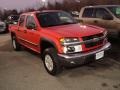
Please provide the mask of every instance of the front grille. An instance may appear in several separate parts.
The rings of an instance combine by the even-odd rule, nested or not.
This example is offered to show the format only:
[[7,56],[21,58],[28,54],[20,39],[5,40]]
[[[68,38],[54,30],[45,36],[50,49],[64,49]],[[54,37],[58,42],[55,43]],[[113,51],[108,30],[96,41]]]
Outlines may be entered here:
[[93,42],[86,44],[84,45],[88,48],[93,47],[99,45],[103,43],[103,40],[99,40],[101,41]]
[[91,40],[91,42],[87,43],[86,41],[85,46],[86,48],[90,48],[95,46],[100,45],[102,44],[104,39],[99,40],[97,41],[93,41],[93,39],[103,37],[103,36],[102,32],[101,34],[98,34],[89,36],[83,37],[83,41]]

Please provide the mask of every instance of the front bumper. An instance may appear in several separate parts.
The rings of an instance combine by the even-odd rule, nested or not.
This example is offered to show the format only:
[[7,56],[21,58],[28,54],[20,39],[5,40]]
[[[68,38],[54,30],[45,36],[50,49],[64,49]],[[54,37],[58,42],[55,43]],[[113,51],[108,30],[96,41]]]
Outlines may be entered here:
[[95,59],[96,52],[97,53],[103,51],[106,53],[107,50],[110,49],[111,45],[109,42],[107,43],[102,47],[98,49],[88,52],[83,53],[71,54],[66,54],[68,55],[64,54],[58,54],[59,59],[62,65],[65,66],[71,66],[79,64],[83,64],[88,62],[96,60]]

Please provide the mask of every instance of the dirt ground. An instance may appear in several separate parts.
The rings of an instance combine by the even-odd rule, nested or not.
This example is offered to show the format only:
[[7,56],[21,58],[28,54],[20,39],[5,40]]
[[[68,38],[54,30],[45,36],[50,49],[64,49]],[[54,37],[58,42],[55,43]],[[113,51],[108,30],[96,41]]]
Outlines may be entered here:
[[94,62],[89,64],[77,67],[76,68],[66,69],[59,75],[55,77],[52,76],[48,74],[45,70],[42,62],[39,56],[39,55],[24,49],[22,51],[18,52],[14,51],[12,48],[11,44],[10,35],[8,34],[0,34],[0,90],[120,90],[120,40],[114,39],[110,39],[111,43],[112,43],[112,47],[108,54],[103,60],[97,61]]

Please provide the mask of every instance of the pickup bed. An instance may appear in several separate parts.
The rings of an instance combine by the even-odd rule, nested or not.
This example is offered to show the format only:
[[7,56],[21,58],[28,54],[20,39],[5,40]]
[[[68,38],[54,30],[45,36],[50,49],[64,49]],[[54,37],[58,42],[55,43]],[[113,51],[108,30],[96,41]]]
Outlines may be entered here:
[[45,68],[49,74],[54,75],[60,73],[64,66],[73,66],[86,63],[91,61],[98,60],[104,57],[104,55],[111,45],[107,40],[107,32],[105,29],[98,27],[90,25],[82,25],[75,20],[74,20],[72,16],[71,16],[67,13],[63,11],[55,10],[48,10],[46,11],[38,11],[25,13],[20,15],[19,22],[18,20],[18,25],[11,25],[9,28],[11,35],[12,43],[14,50],[18,51],[21,49],[21,45],[22,46],[26,47],[38,53],[40,53],[44,64]]

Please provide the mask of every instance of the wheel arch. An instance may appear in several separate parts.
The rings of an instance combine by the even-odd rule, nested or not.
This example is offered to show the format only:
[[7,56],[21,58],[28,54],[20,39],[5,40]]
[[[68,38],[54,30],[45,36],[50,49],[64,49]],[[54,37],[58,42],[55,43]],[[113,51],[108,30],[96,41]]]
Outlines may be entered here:
[[54,41],[51,40],[46,38],[41,38],[40,41],[40,51],[42,55],[43,53],[46,48],[51,48],[51,47],[55,48],[57,52],[58,52],[56,44],[55,45]]
[[16,36],[15,32],[11,32],[11,37]]

